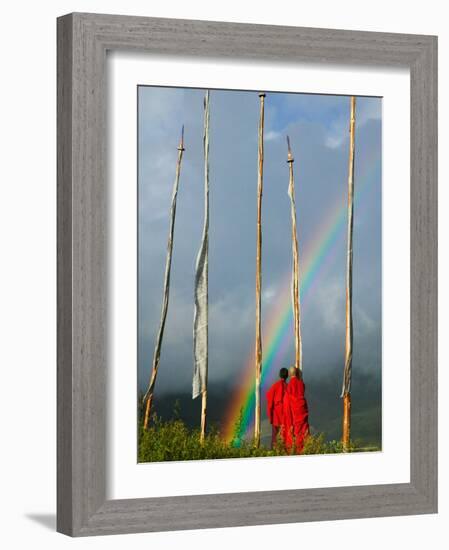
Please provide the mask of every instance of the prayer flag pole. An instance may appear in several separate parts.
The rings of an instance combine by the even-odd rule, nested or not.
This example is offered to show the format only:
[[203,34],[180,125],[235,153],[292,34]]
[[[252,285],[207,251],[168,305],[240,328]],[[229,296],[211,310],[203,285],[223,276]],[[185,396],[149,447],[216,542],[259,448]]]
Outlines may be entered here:
[[297,230],[295,196],[294,175],[293,168],[294,158],[291,151],[289,135],[287,137],[288,157],[287,161],[289,165],[289,183],[288,194],[290,198],[291,204],[292,236],[292,257],[293,261],[292,272],[292,302],[294,317],[295,354],[295,367],[302,371],[302,343],[300,317],[300,298],[299,275],[299,259]]
[[195,289],[194,334],[194,369],[192,393],[193,400],[201,394],[202,398],[200,440],[204,441],[206,431],[207,401],[208,357],[208,239],[209,217],[209,106],[210,94],[207,90],[204,100],[204,131],[203,136],[204,158],[204,222],[202,239],[196,262]]
[[161,349],[169,300],[169,292],[171,265],[173,245],[177,198],[182,158],[184,150],[184,125],[182,128],[180,143],[178,147],[178,154],[175,177],[172,196],[170,216],[170,223],[168,240],[164,282],[163,299],[160,323],[155,345],[151,376],[148,388],[143,398],[143,404],[146,400],[146,406],[144,420],[144,430],[148,428],[155,385],[159,366]]
[[262,365],[262,347],[261,324],[261,271],[262,241],[261,218],[262,210],[263,176],[264,146],[263,140],[264,130],[264,107],[265,93],[259,93],[260,103],[260,112],[258,134],[258,175],[257,198],[257,237],[256,260],[256,308],[255,363],[255,418],[254,443],[256,447],[260,447],[261,413],[260,390]]
[[351,423],[351,396],[352,358],[353,334],[352,303],[352,276],[353,254],[353,236],[354,184],[354,165],[355,143],[355,130],[356,98],[353,96],[350,101],[350,122],[349,131],[350,135],[349,150],[348,183],[348,215],[347,238],[347,261],[346,284],[346,324],[345,347],[345,364],[342,390],[343,406],[342,440],[343,448],[345,452],[349,451]]

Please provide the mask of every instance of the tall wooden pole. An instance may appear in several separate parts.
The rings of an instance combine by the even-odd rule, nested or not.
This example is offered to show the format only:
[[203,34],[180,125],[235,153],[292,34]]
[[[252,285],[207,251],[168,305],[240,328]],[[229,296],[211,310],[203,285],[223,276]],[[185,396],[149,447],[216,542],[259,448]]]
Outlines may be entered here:
[[161,349],[169,301],[169,291],[171,267],[176,209],[177,198],[182,158],[184,150],[184,127],[182,127],[181,138],[178,148],[178,154],[175,177],[173,188],[171,207],[169,235],[168,240],[165,272],[164,281],[164,291],[160,323],[154,351],[151,377],[147,391],[142,399],[144,404],[146,400],[146,405],[144,419],[144,430],[148,428],[155,385],[159,366]]
[[292,276],[292,302],[294,317],[295,355],[295,367],[302,371],[302,345],[300,317],[299,274],[299,257],[297,232],[295,196],[294,173],[293,168],[294,158],[291,151],[289,136],[287,136],[288,157],[287,161],[289,165],[289,186],[288,193],[290,198],[291,204],[292,234],[292,259],[293,263]]
[[261,415],[261,405],[260,392],[262,365],[262,346],[261,323],[261,270],[262,248],[262,235],[261,220],[262,210],[263,176],[264,146],[263,138],[264,136],[264,109],[265,93],[259,93],[260,103],[260,112],[258,134],[258,174],[257,197],[257,237],[256,260],[256,312],[255,355],[255,420],[254,443],[256,447],[260,447]]
[[351,96],[350,107],[350,120],[349,131],[350,135],[349,150],[348,181],[348,215],[347,238],[347,261],[346,284],[346,324],[345,347],[345,363],[342,392],[343,404],[343,414],[342,437],[343,451],[348,451],[350,442],[351,422],[351,392],[352,358],[353,334],[352,303],[352,278],[353,256],[353,221],[354,199],[354,167],[355,145],[355,132],[356,98]]

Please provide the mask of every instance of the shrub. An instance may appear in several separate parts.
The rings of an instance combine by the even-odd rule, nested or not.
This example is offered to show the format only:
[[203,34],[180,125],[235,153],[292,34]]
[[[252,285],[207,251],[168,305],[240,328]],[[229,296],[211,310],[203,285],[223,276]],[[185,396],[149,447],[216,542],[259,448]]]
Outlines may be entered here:
[[[177,414],[172,420],[163,421],[154,414],[149,430],[144,430],[141,423],[139,427],[139,441],[138,458],[139,462],[152,462],[175,461],[234,458],[283,456],[294,453],[286,450],[281,437],[279,437],[273,449],[269,449],[263,446],[256,447],[253,441],[244,439],[242,433],[242,418],[237,421],[232,442],[227,442],[221,438],[220,432],[214,426],[207,432],[204,442],[200,442],[200,429],[189,429]],[[339,441],[326,441],[323,433],[311,435],[305,440],[303,454],[320,454],[339,453],[343,452],[342,445]],[[357,451],[356,447],[352,443],[349,451]]]
[[[164,421],[154,413],[149,428],[144,431],[143,424],[143,415],[139,413],[139,435],[138,462],[157,462],[233,458],[261,457],[282,456],[294,454],[294,446],[290,449],[286,449],[280,433],[272,450],[263,446],[256,447],[253,440],[244,439],[244,431],[243,410],[241,410],[234,427],[232,442],[225,441],[216,427],[211,426],[203,441],[200,440],[200,429],[190,429],[180,418],[180,405],[178,400],[174,408],[172,420]],[[343,453],[342,443],[338,441],[327,441],[323,433],[307,436],[301,455]],[[352,441],[348,449],[350,453],[359,450],[378,450],[378,448],[361,448]]]
[[140,426],[139,443],[139,462],[199,460],[205,459],[234,458],[257,456],[275,456],[274,452],[263,447],[257,448],[244,440],[240,441],[240,447],[224,441],[217,430],[213,428],[207,434],[203,442],[200,441],[200,431],[196,429],[189,429],[180,419],[175,419],[164,422],[154,416],[150,427],[146,431]]

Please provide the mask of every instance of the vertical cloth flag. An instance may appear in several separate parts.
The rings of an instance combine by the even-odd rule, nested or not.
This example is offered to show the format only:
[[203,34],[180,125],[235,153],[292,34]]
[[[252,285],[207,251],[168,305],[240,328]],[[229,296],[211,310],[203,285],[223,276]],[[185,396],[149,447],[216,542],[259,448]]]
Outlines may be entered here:
[[204,104],[204,132],[203,136],[204,158],[204,221],[202,239],[196,262],[195,287],[194,291],[195,295],[194,324],[193,332],[194,346],[194,368],[192,394],[192,398],[194,399],[207,390],[208,364],[208,244],[209,216],[209,104],[210,94],[208,90],[205,95]]
[[147,428],[150,414],[153,395],[155,385],[160,361],[160,357],[163,338],[169,301],[170,280],[173,246],[177,199],[180,175],[182,158],[184,150],[184,125],[182,130],[180,143],[178,147],[178,154],[175,177],[172,194],[170,214],[170,222],[167,249],[165,272],[164,277],[163,298],[160,321],[159,327],[154,350],[152,369],[149,385],[142,402],[147,401],[144,423],[144,428]]
[[353,329],[352,306],[353,251],[353,227],[354,205],[354,169],[355,147],[355,127],[356,105],[356,98],[351,96],[350,107],[350,120],[349,131],[350,135],[349,148],[348,179],[348,213],[347,236],[346,297],[346,323],[345,346],[345,362],[341,398],[349,394],[351,386],[352,365]]
[[294,159],[291,150],[289,137],[287,136],[288,157],[289,171],[289,181],[288,194],[290,198],[291,208],[292,234],[292,279],[291,283],[292,301],[292,305],[294,317],[295,355],[295,367],[302,370],[302,340],[301,335],[300,302],[299,267],[299,257],[297,233],[297,227],[294,180],[293,167]]

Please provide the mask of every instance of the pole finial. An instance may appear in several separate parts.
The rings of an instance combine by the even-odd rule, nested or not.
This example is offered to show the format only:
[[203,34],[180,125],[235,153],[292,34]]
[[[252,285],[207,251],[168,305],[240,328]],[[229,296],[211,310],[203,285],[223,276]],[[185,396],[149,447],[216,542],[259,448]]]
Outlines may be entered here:
[[266,93],[264,92],[259,92],[259,94],[258,94],[260,98],[262,98],[266,97]]
[[184,123],[182,126],[181,134],[180,145],[179,143],[178,149],[179,151],[183,151],[185,150],[184,145]]
[[290,163],[294,162],[294,158],[291,151],[290,140],[289,136],[287,134],[287,139],[288,155],[287,162]]

